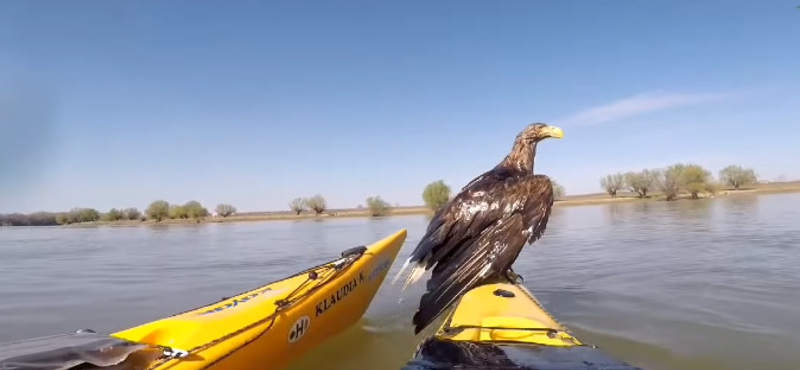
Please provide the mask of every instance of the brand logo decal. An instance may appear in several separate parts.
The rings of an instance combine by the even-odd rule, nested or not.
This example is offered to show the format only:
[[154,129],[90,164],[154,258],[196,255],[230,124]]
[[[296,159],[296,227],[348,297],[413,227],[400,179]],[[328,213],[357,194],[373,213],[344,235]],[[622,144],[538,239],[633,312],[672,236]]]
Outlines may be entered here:
[[294,322],[291,327],[290,331],[288,335],[288,343],[294,343],[301,339],[305,335],[309,329],[311,323],[311,319],[307,316],[302,316]]
[[260,296],[263,297],[273,296],[284,291],[286,289],[274,290],[269,287],[264,289],[257,291],[240,298],[235,299],[232,301],[220,306],[202,312],[198,315],[205,315],[214,313],[219,312],[226,309],[238,306],[240,303],[244,303],[253,299]]
[[367,280],[371,281],[376,278],[379,274],[385,271],[391,266],[392,262],[391,260],[387,259],[386,259],[377,264],[369,274]]

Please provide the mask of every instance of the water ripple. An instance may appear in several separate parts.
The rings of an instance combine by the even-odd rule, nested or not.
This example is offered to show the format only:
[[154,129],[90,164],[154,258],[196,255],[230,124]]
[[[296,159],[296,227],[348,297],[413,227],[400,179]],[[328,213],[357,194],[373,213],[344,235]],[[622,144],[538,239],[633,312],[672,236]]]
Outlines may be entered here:
[[[543,238],[521,252],[515,268],[548,309],[587,340],[624,359],[652,369],[717,369],[800,368],[800,320],[796,308],[800,303],[800,193],[763,196],[741,195],[708,200],[668,202],[637,202],[581,207],[557,207]],[[204,304],[338,256],[342,250],[373,241],[404,227],[410,231],[398,260],[405,259],[427,227],[427,218],[413,216],[371,220],[359,219],[199,225],[183,227],[76,228],[0,228],[0,342],[88,327],[100,330],[112,330],[135,325]],[[337,340],[315,351],[291,369],[374,369],[397,368],[410,356],[420,338],[411,332],[411,319],[424,285],[413,286],[400,296],[399,286],[384,284],[361,322]],[[393,277],[402,263],[394,263],[388,274]]]

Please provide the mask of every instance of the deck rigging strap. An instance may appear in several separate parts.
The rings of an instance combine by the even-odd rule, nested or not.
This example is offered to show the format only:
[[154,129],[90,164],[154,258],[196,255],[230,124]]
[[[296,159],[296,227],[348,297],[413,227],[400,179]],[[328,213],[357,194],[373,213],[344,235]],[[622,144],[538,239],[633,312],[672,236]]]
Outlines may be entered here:
[[517,330],[539,332],[544,332],[548,334],[548,336],[552,336],[556,335],[559,331],[555,329],[543,327],[516,327],[494,326],[470,325],[457,325],[455,326],[447,326],[444,330],[445,333],[449,333],[463,330],[467,329],[490,330]]

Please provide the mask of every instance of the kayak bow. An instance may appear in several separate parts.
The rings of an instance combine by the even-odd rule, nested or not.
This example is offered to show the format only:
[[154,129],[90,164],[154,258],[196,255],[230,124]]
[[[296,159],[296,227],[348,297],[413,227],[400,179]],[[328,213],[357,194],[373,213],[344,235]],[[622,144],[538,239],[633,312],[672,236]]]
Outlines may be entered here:
[[375,296],[406,238],[408,232],[403,229],[367,247],[356,247],[342,253],[342,257],[279,280],[205,306],[107,335],[94,334],[90,331],[66,335],[55,343],[50,338],[41,339],[35,352],[30,344],[16,344],[0,345],[0,368],[22,369],[40,369],[58,364],[54,369],[92,368],[138,370],[200,370],[267,368],[281,369],[310,349],[316,347],[357,322],[363,315]]
[[582,343],[552,317],[528,290],[522,285],[507,283],[495,283],[476,287],[465,294],[455,305],[435,334],[424,339],[417,348],[412,358],[403,369],[408,370],[427,370],[448,368],[497,370],[501,369],[532,370],[587,370],[591,369],[618,370],[642,370],[609,357],[595,347]]

